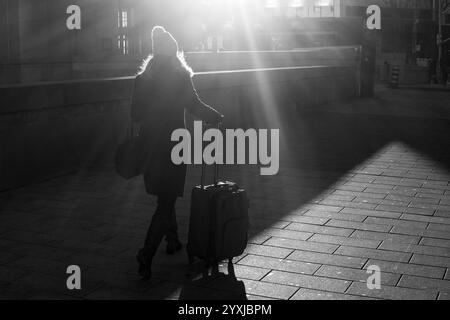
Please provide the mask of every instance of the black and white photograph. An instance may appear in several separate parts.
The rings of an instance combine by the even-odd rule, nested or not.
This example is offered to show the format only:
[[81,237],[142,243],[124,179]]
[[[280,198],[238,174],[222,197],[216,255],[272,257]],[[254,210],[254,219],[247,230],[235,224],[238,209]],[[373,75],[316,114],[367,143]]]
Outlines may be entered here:
[[155,310],[184,319],[247,318],[268,319],[290,305],[298,310],[310,300],[415,300],[450,300],[450,11],[450,0],[0,0],[0,301],[144,301]]

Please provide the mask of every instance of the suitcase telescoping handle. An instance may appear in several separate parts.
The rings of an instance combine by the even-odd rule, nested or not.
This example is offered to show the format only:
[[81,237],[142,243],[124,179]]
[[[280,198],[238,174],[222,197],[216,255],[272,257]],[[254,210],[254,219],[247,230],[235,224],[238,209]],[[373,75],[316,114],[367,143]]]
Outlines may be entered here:
[[[216,163],[214,166],[214,185],[218,185],[218,175],[219,171],[218,166]],[[201,188],[204,189],[205,185],[204,178],[204,174],[206,165],[203,162],[202,164],[201,181]]]
[[[216,162],[214,165],[214,185],[218,185],[219,181],[219,166]],[[202,162],[201,177],[201,188],[204,189],[205,185],[204,179],[206,167],[206,165],[203,160]],[[217,126],[217,129],[220,130],[220,122]]]

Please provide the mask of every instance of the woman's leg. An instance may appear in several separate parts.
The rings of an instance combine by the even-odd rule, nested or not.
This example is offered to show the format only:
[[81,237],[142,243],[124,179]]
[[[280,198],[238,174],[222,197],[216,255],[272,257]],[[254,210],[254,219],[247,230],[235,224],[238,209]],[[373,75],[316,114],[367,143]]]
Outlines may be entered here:
[[176,212],[174,207],[170,214],[169,219],[169,224],[168,229],[166,235],[166,239],[169,243],[173,242],[177,242],[179,241],[178,236],[178,227],[177,225]]
[[150,264],[163,238],[167,233],[170,227],[171,223],[171,215],[175,205],[176,200],[177,196],[158,196],[157,207],[151,223],[149,228],[147,234],[143,250],[143,254],[147,262]]
[[169,220],[169,224],[166,235],[167,246],[166,250],[167,254],[171,255],[178,251],[182,249],[182,245],[179,239],[178,234],[178,228],[176,216],[176,212],[175,207],[174,207],[170,215]]

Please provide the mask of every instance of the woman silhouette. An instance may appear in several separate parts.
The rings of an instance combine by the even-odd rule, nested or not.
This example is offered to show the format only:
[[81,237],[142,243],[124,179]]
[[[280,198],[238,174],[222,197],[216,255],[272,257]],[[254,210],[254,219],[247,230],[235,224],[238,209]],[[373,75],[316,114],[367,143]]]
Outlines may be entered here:
[[140,125],[140,135],[145,142],[146,159],[144,173],[144,180],[147,193],[157,196],[157,207],[147,234],[144,246],[138,253],[137,258],[139,265],[139,274],[145,279],[151,278],[151,267],[153,258],[162,240],[166,235],[167,245],[166,250],[168,254],[173,254],[182,248],[177,232],[177,224],[175,210],[175,203],[178,197],[182,197],[184,189],[186,172],[186,165],[174,165],[171,159],[171,151],[177,142],[171,142],[171,135],[174,130],[185,127],[184,112],[187,112],[211,125],[220,123],[223,117],[220,113],[201,101],[194,87],[192,80],[193,72],[186,63],[174,37],[162,27],[158,26],[152,30],[152,47],[153,55],[146,60],[136,78],[131,111],[132,120]]

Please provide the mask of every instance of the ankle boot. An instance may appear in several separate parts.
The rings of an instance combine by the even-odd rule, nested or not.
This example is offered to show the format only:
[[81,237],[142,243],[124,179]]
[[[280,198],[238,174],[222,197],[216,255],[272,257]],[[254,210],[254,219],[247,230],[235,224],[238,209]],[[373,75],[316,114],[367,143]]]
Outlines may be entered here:
[[147,259],[144,253],[144,249],[141,249],[138,254],[137,256],[137,260],[139,264],[138,274],[141,276],[143,280],[147,280],[151,279],[152,273],[151,267],[152,261],[152,259]]

